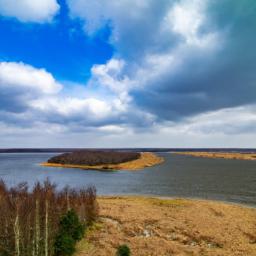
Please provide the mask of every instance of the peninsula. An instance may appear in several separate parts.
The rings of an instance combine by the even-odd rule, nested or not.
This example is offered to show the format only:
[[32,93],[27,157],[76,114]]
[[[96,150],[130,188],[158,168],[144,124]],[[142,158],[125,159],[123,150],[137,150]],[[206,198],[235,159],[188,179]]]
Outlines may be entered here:
[[75,168],[93,170],[137,170],[156,165],[161,163],[165,160],[155,154],[148,152],[143,152],[139,153],[135,152],[110,151],[90,150],[82,150],[80,151],[75,151],[70,153],[66,153],[55,156],[49,159],[47,162],[41,163],[42,166],[53,167],[71,168]]
[[187,155],[195,157],[212,158],[219,158],[230,159],[249,160],[256,160],[256,153],[248,153],[230,152],[207,152],[199,151],[201,152],[191,151],[188,151],[184,152],[173,152],[171,153],[182,155]]

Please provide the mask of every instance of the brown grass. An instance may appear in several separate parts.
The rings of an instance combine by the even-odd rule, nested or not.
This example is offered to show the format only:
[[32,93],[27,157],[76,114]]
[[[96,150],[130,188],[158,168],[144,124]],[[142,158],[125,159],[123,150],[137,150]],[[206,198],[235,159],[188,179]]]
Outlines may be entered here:
[[76,256],[108,256],[115,255],[116,249],[119,245],[124,243],[129,245],[134,256],[163,256],[167,255],[178,256],[186,255],[203,256],[251,256],[256,255],[256,210],[249,208],[217,202],[180,199],[163,199],[139,197],[100,197],[98,200],[100,207],[100,221],[88,232],[86,240],[81,241],[78,246],[78,251]]
[[196,157],[213,158],[218,158],[231,159],[248,160],[256,160],[256,154],[248,153],[235,153],[217,152],[174,152],[174,154],[185,155],[193,156]]
[[156,165],[161,163],[165,160],[163,158],[156,155],[152,153],[146,152],[145,153],[141,153],[141,155],[139,159],[134,160],[118,164],[108,164],[91,166],[87,165],[79,165],[63,164],[47,163],[49,162],[42,163],[39,165],[50,167],[74,168],[84,169],[99,170],[137,170]]

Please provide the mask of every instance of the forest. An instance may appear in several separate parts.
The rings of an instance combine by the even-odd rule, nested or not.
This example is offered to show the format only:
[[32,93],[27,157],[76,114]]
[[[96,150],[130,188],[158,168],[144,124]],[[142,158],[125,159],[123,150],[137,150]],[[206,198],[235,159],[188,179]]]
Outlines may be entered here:
[[99,213],[99,209],[96,197],[96,190],[93,186],[78,190],[67,187],[59,191],[54,183],[53,185],[48,179],[42,183],[37,182],[31,190],[26,183],[21,183],[14,187],[8,188],[4,182],[0,180],[0,256],[51,256],[72,255],[75,249],[75,242],[83,238],[84,232],[97,218]]
[[61,164],[85,165],[93,166],[97,165],[106,164],[117,164],[121,163],[126,162],[140,158],[140,153],[134,152],[111,151],[92,150],[83,150],[79,151],[75,151],[71,153],[64,153],[53,157],[48,160],[48,163]]

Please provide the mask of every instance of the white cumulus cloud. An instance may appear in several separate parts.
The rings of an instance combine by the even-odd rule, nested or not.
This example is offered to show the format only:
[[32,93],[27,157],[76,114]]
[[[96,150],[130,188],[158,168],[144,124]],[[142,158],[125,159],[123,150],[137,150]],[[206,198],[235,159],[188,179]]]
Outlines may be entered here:
[[9,17],[17,18],[19,21],[24,22],[35,22],[39,23],[50,22],[57,13],[58,12],[60,7],[57,1],[58,0],[0,0],[0,15],[4,16]]
[[[15,123],[19,126],[32,127],[36,122],[45,123],[56,126],[57,125],[66,126],[65,130],[83,130],[92,127],[97,127],[109,125],[113,125],[126,122],[128,113],[126,107],[127,102],[120,94],[115,92],[114,88],[108,88],[110,97],[101,97],[96,94],[92,95],[90,86],[83,86],[83,90],[72,94],[64,90],[64,85],[56,80],[51,73],[43,69],[39,69],[27,64],[12,62],[0,62],[0,120],[4,123],[8,124]],[[103,75],[104,78],[113,69],[118,69],[118,64],[111,63],[107,69],[101,72],[98,70],[97,76]],[[123,114],[125,118],[121,117]]]
[[62,88],[61,84],[56,81],[50,73],[43,69],[37,69],[29,65],[25,64],[21,62],[20,63],[12,62],[0,62],[0,87],[2,90],[7,89],[32,90],[48,94],[56,93]]

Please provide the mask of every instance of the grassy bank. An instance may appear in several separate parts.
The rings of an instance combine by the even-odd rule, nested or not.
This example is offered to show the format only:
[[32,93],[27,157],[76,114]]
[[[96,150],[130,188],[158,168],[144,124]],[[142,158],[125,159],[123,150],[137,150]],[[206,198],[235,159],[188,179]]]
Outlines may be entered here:
[[146,152],[145,153],[141,153],[139,158],[135,160],[129,161],[123,163],[117,164],[111,164],[91,165],[85,165],[65,164],[60,164],[52,163],[44,162],[46,163],[41,163],[42,166],[52,167],[73,168],[85,169],[96,170],[137,170],[156,165],[161,163],[165,160],[163,158],[156,155],[152,153]]
[[227,255],[229,256],[256,255],[256,209],[252,209],[220,202],[194,200],[180,199],[163,199],[140,197],[100,197],[98,200],[100,208],[100,220],[87,235],[87,240],[82,240],[79,244],[76,256],[98,255],[115,255],[116,248],[121,244],[127,244],[131,249],[133,255],[143,256],[184,255],[206,256]]

